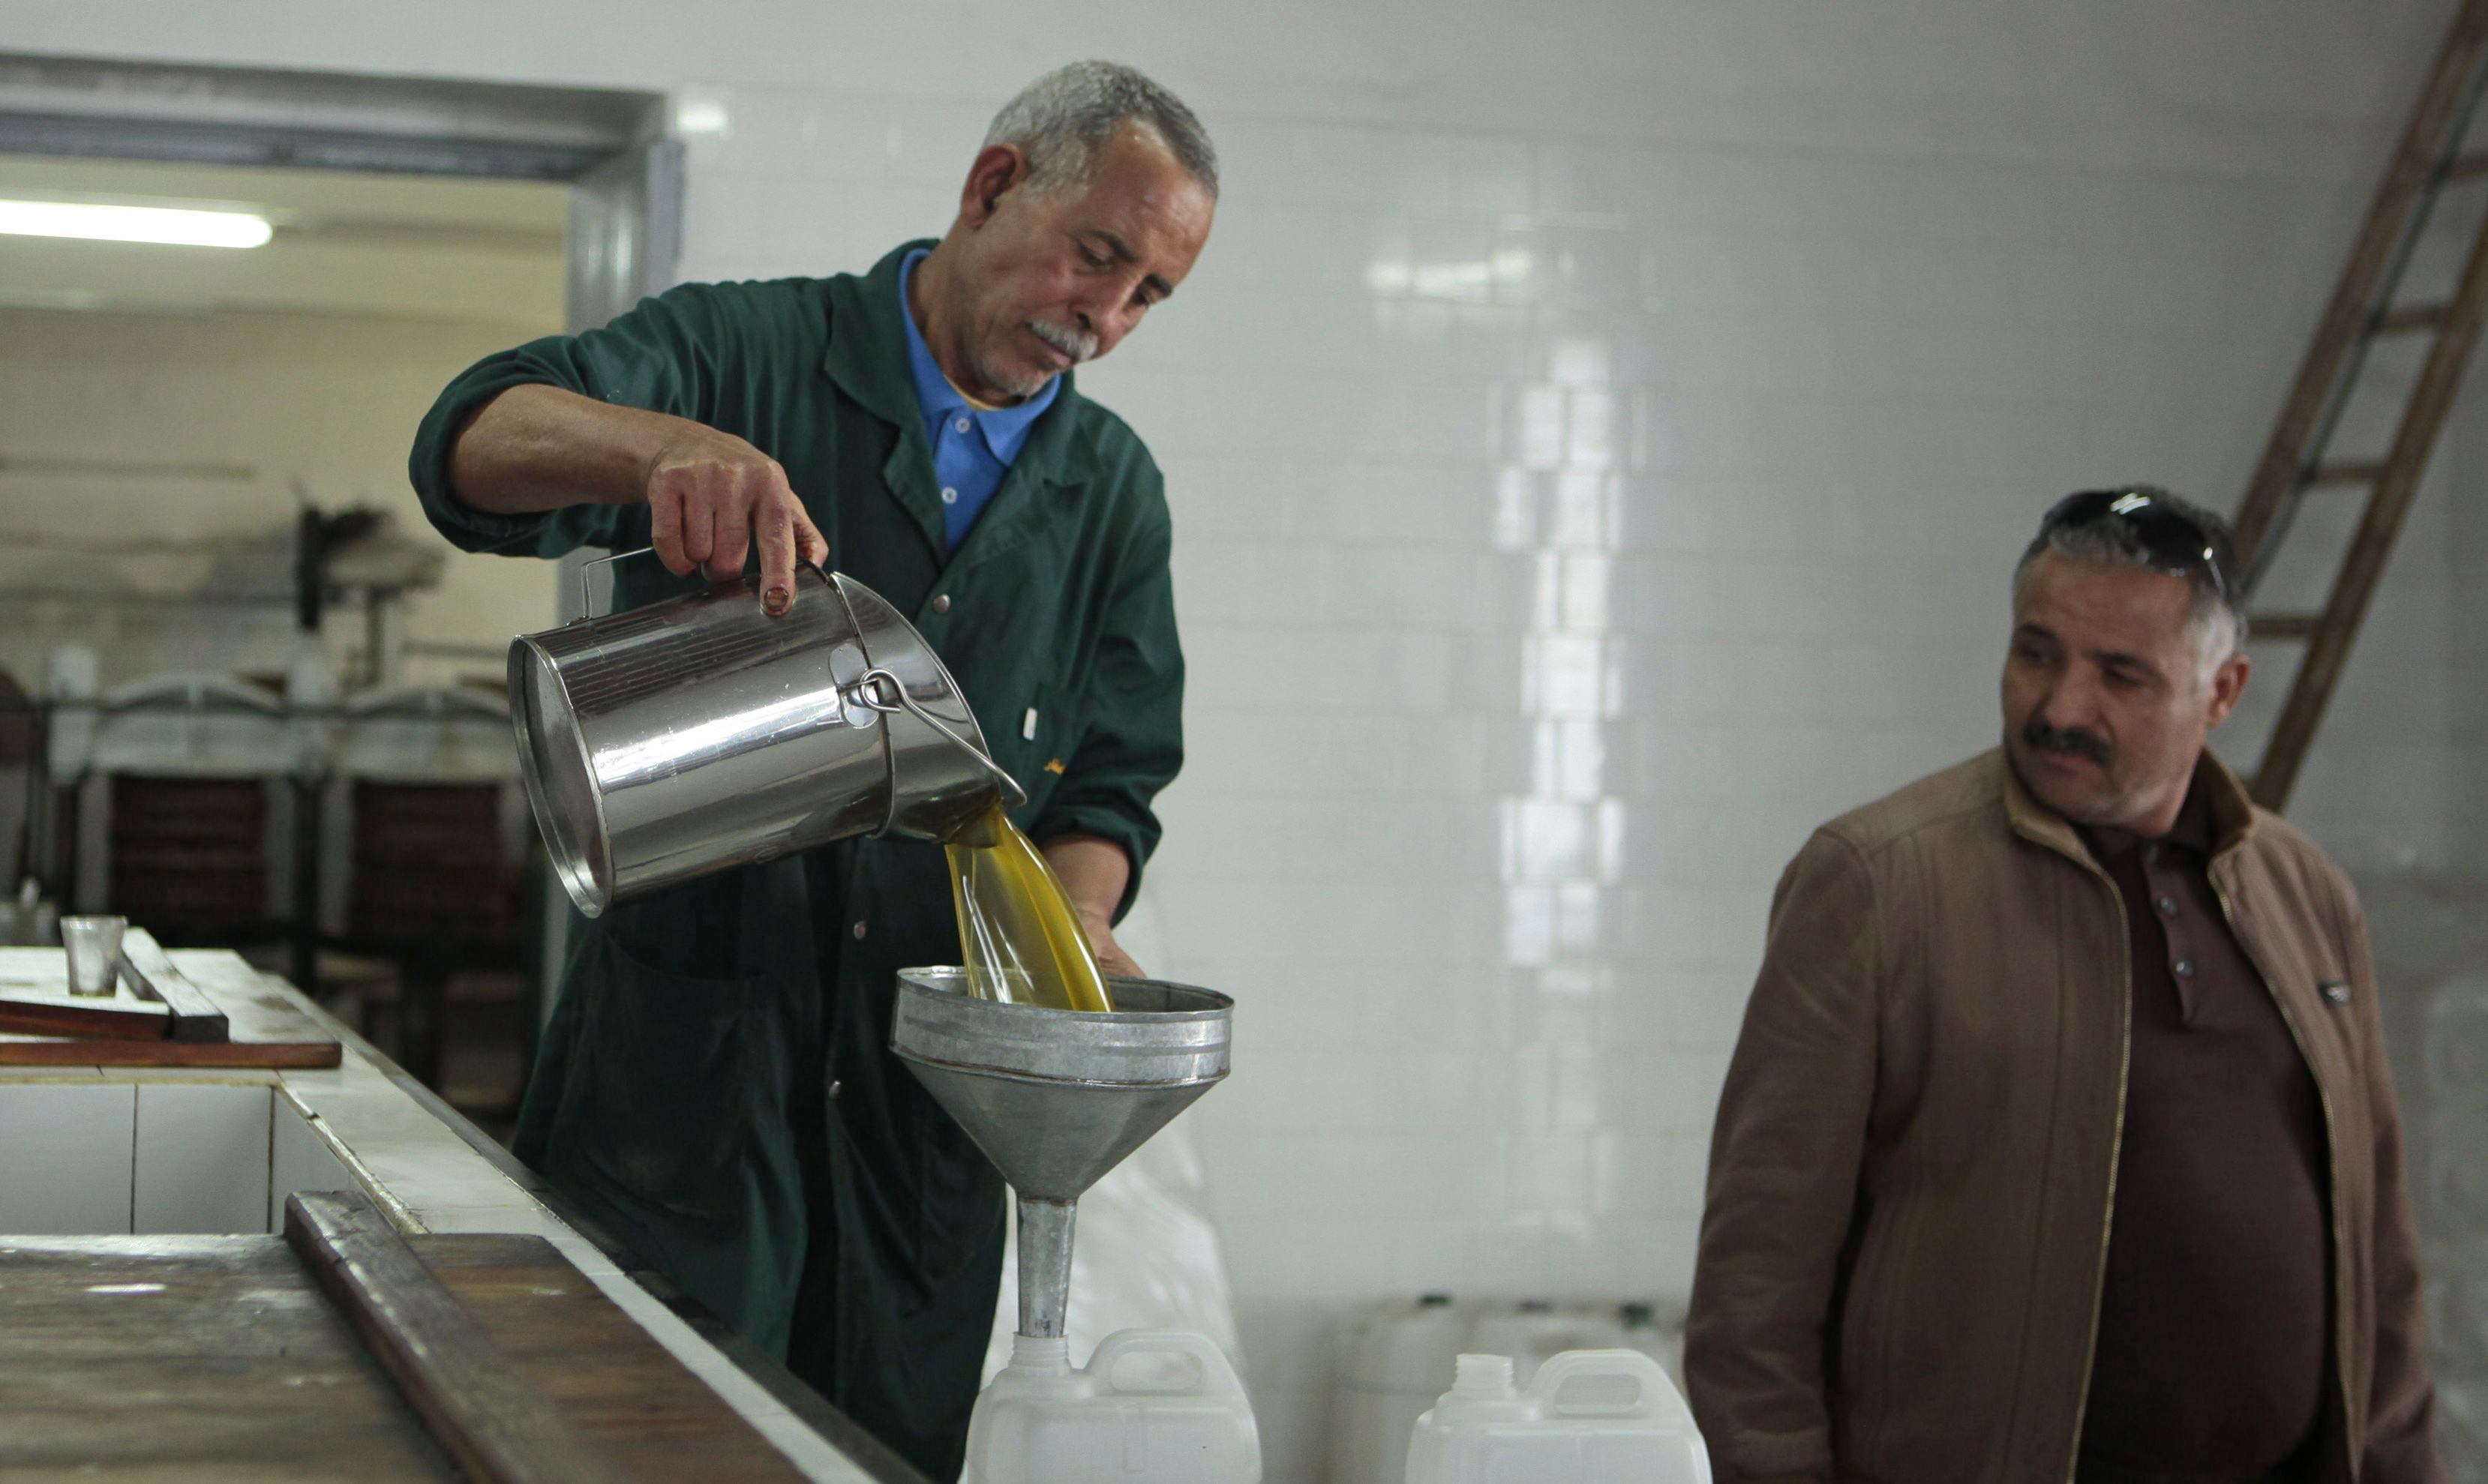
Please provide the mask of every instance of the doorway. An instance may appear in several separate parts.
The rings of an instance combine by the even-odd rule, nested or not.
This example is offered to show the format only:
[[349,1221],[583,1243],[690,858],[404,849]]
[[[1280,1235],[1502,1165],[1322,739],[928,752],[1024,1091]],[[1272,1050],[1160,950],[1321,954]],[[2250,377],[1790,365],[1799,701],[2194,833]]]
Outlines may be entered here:
[[[385,1000],[387,1047],[441,1086],[477,961],[498,965],[504,988],[474,1022],[508,1029],[484,1079],[516,1092],[568,924],[560,892],[526,889],[531,828],[507,777],[508,728],[492,714],[507,636],[569,617],[570,570],[454,553],[424,526],[402,473],[414,417],[447,378],[480,355],[546,333],[599,325],[673,282],[681,238],[681,157],[659,95],[0,54],[0,203],[195,210],[263,225],[248,251],[0,234],[0,866],[62,909],[95,910],[193,917],[191,940],[253,946],[304,988]],[[498,835],[510,879],[483,891],[456,830]],[[442,887],[418,925],[426,849]],[[453,1098],[499,1126],[506,1097]],[[465,913],[477,953],[434,953],[460,937]]]

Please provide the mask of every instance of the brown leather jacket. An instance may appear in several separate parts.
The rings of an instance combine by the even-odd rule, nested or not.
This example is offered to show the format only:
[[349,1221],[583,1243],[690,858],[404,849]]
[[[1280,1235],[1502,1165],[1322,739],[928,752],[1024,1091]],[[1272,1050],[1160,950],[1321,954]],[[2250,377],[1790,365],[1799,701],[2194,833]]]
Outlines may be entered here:
[[[2072,826],[2027,795],[1998,750],[1934,775],[1820,828],[1788,868],[1773,899],[1767,951],[1717,1112],[1685,1358],[1689,1396],[1721,1484],[1769,1479],[1913,1484],[2070,1480],[2087,1390],[2122,1125],[2131,969],[2122,903]],[[2365,925],[2349,882],[2299,829],[2253,804],[2208,752],[2196,770],[2218,832],[2209,873],[2237,938],[2277,1000],[2321,1092],[2330,1153],[2339,1451],[2327,1478],[2398,1484],[2442,1480],[2420,1330],[2420,1280]]]

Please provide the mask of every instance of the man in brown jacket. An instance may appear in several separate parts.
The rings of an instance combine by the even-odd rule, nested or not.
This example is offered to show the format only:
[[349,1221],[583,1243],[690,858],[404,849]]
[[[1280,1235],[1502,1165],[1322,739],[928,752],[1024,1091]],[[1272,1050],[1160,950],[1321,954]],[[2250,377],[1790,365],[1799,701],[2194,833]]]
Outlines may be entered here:
[[2250,800],[2204,743],[2247,684],[2228,533],[2219,518],[2152,489],[2078,493],[2051,510],[2016,574],[2001,746],[1821,827],[1787,869],[1717,1118],[1685,1358],[1688,1391],[1722,1484],[1779,1479],[1883,1484],[2061,1481],[2141,1484],[2441,1481],[2420,1331],[2420,1281],[2365,926],[2349,882],[2304,834]]

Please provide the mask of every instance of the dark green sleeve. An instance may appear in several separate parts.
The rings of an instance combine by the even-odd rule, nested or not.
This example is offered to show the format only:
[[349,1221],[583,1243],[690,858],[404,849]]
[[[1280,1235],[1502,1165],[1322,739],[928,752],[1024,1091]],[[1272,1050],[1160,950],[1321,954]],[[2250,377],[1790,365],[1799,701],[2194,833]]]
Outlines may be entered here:
[[725,301],[729,292],[711,285],[685,285],[647,300],[604,327],[577,334],[546,337],[488,357],[460,375],[443,391],[419,427],[410,461],[410,477],[429,518],[446,538],[464,550],[554,557],[581,546],[615,546],[645,544],[646,516],[643,507],[585,503],[541,514],[503,516],[469,507],[451,492],[448,464],[453,444],[474,412],[498,393],[520,384],[544,383],[611,403],[713,423],[720,367],[733,354],[736,320]]
[[1118,921],[1137,895],[1143,869],[1163,832],[1151,801],[1180,770],[1183,663],[1176,632],[1170,569],[1171,528],[1154,487],[1158,475],[1147,469],[1153,514],[1121,553],[1086,696],[1088,720],[1080,742],[1030,833],[1038,840],[1075,832],[1099,836],[1119,843],[1131,861],[1131,877],[1115,915]]

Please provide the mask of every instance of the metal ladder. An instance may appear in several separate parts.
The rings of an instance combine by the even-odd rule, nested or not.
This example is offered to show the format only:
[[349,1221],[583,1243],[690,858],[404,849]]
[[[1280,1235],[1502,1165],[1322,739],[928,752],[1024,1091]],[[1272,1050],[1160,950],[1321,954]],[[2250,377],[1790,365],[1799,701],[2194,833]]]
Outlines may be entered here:
[[[2465,182],[2488,192],[2488,149],[2465,154],[2463,146],[2488,78],[2488,0],[2463,0],[2261,459],[2235,523],[2248,594],[2269,571],[2302,499],[2317,490],[2365,489],[2364,510],[2323,607],[2312,612],[2266,612],[2249,605],[2252,638],[2304,642],[2307,648],[2250,786],[2257,801],[2277,811],[2287,800],[2453,402],[2488,310],[2488,210],[2448,300],[2403,304],[2396,299],[2404,275],[2443,194]],[[2434,338],[2383,459],[2330,459],[2331,443],[2377,341],[2405,335]]]

